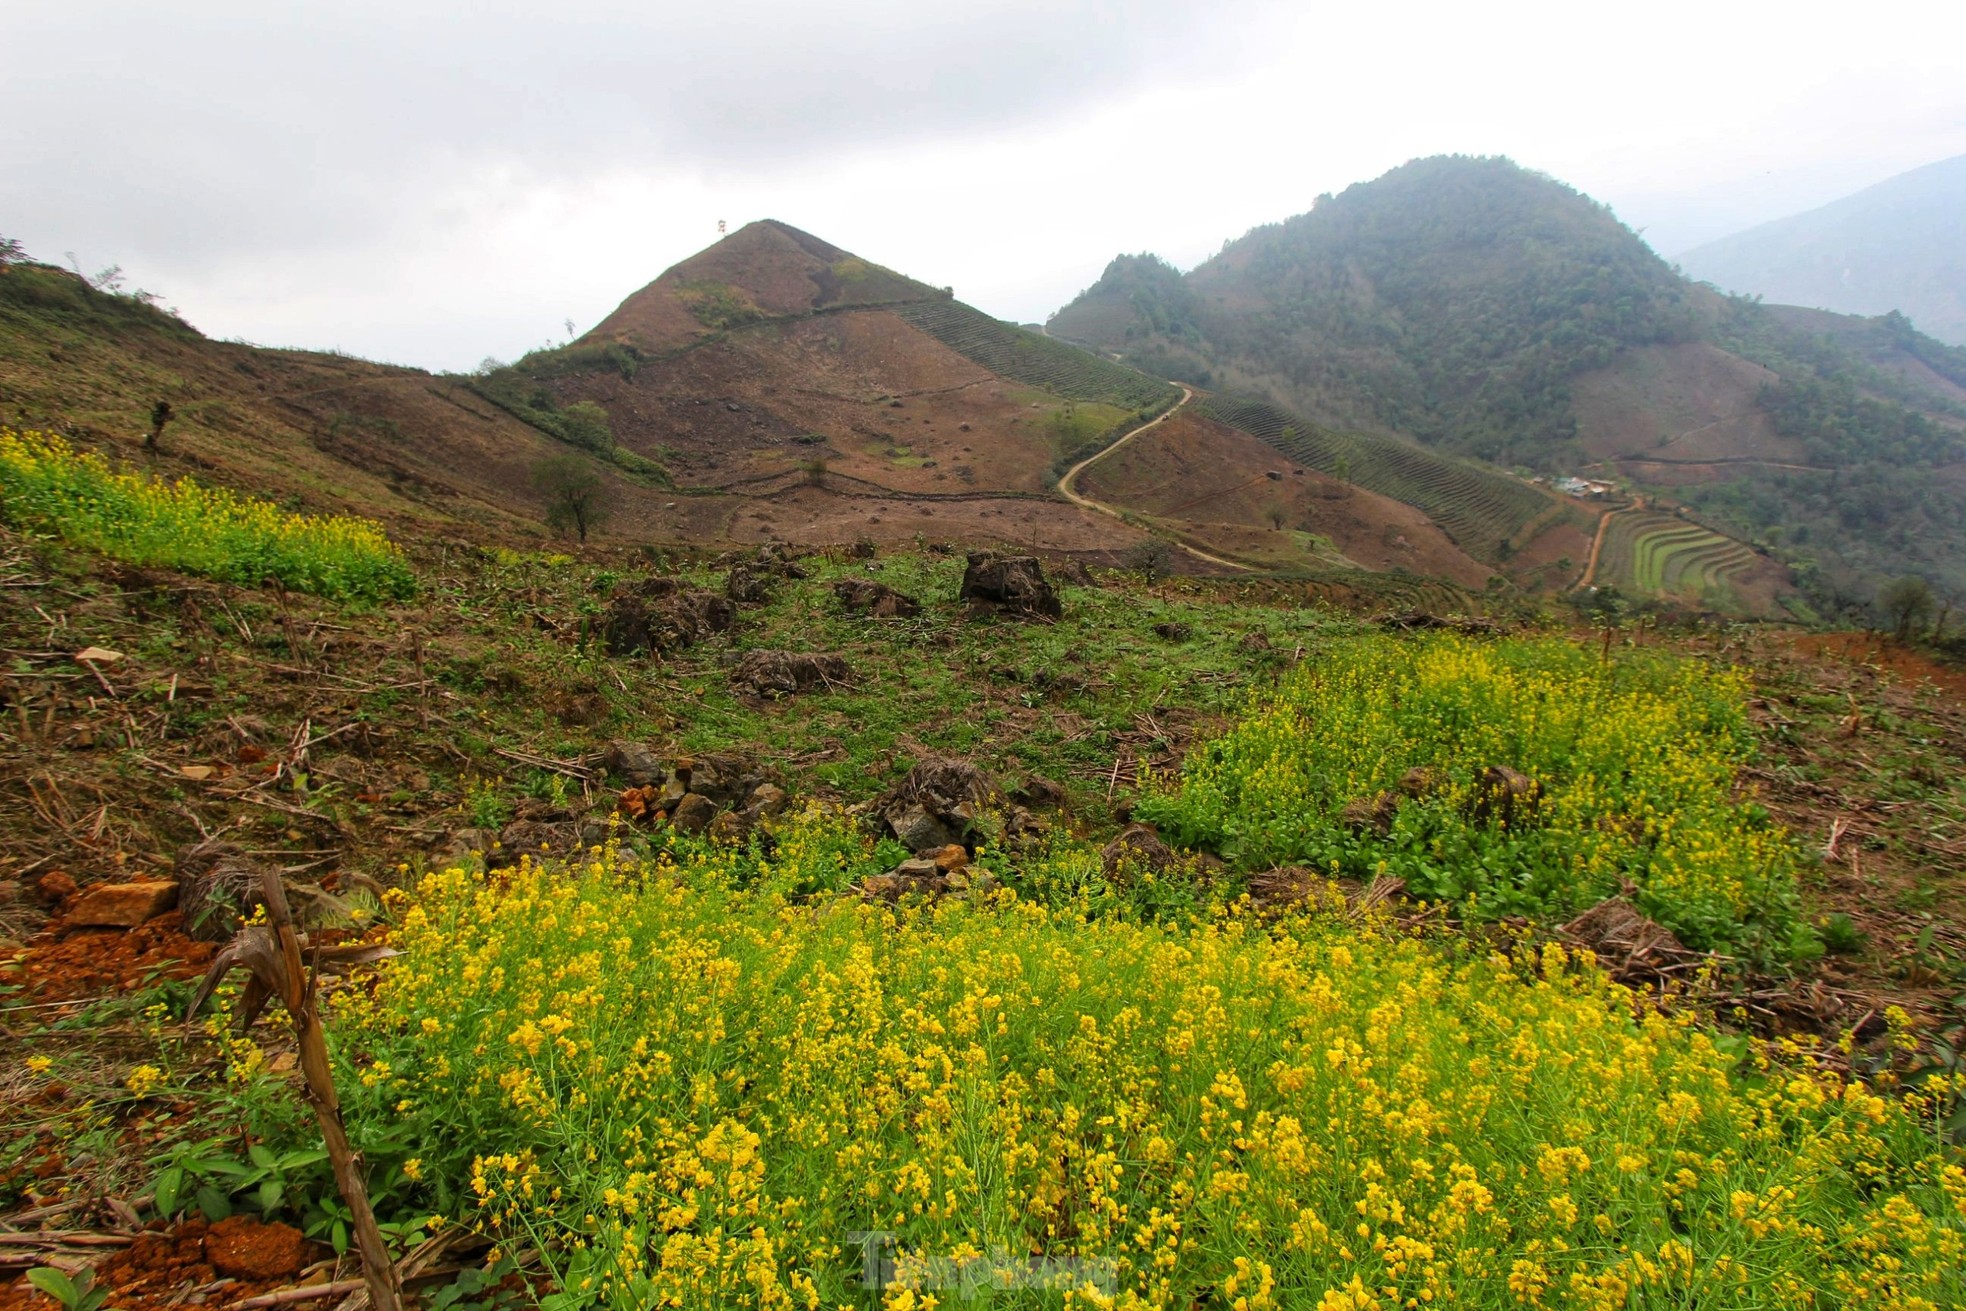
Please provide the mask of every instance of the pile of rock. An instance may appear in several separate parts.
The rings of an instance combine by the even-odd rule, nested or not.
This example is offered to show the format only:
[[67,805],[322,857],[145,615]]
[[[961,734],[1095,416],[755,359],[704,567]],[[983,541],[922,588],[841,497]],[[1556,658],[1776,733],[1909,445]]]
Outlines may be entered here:
[[970,852],[959,844],[952,844],[906,859],[889,871],[864,878],[859,888],[864,897],[893,901],[912,895],[933,897],[977,891],[987,891],[1000,887],[1000,882],[991,871],[971,864]]
[[749,762],[733,755],[707,754],[664,762],[642,745],[618,740],[608,744],[604,760],[610,772],[627,785],[618,799],[617,812],[633,823],[646,827],[665,823],[685,833],[706,834],[716,840],[738,842],[750,836],[763,820],[780,814],[789,803],[789,795]]
[[616,588],[601,619],[601,634],[606,651],[615,657],[646,653],[659,655],[687,647],[713,634],[727,631],[735,623],[736,605],[725,595],[689,587],[678,578],[657,576],[624,582]]
[[966,605],[972,615],[997,614],[1028,620],[1055,621],[1062,618],[1062,604],[1054,588],[1045,579],[1040,561],[1034,556],[1006,556],[988,552],[972,552],[967,555],[967,564],[958,599]]

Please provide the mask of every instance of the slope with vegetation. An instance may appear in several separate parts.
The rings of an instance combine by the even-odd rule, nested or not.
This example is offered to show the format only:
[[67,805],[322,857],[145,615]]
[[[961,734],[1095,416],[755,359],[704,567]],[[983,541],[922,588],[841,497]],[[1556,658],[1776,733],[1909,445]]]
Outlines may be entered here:
[[[1818,608],[1842,614],[1860,607],[1891,578],[1915,572],[1956,595],[1966,488],[1958,476],[1966,421],[1957,351],[1919,332],[1901,316],[1871,322],[1723,298],[1680,277],[1603,207],[1559,183],[1500,159],[1440,158],[1417,160],[1280,224],[1256,229],[1182,277],[1147,257],[1116,260],[1102,280],[1052,319],[1050,330],[1239,401],[1266,403],[1306,417],[1300,428],[1401,439],[1444,453],[1552,475],[1602,467],[1656,499],[1667,494],[1698,507],[1708,522],[1793,565]],[[1770,580],[1726,596],[1730,609],[1766,614],[1781,585]]]

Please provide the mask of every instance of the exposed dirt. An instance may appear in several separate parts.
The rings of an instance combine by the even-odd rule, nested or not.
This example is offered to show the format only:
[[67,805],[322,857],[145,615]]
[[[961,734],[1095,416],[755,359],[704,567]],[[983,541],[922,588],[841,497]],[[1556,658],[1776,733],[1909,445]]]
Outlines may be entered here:
[[[201,1217],[173,1225],[157,1224],[135,1235],[127,1247],[115,1248],[95,1264],[93,1287],[109,1291],[107,1306],[118,1311],[164,1311],[185,1306],[222,1306],[290,1285],[304,1263],[318,1259],[317,1245],[307,1243],[289,1228],[236,1217],[210,1226]],[[0,1285],[0,1311],[53,1311],[57,1304],[17,1276]],[[217,1268],[214,1258],[236,1273],[228,1275]]]
[[1585,451],[1598,460],[1648,456],[1686,460],[1740,457],[1795,462],[1803,457],[1797,444],[1779,436],[1757,403],[1758,391],[1776,378],[1772,372],[1703,342],[1641,347],[1623,352],[1614,364],[1578,377],[1572,384],[1579,440]]
[[10,964],[0,964],[0,982],[18,983],[37,1003],[133,992],[158,980],[199,977],[206,971],[215,950],[214,944],[193,939],[184,930],[182,913],[173,911],[130,930],[100,929],[65,930],[58,921],[27,942],[25,952]]
[[[1298,568],[1318,563],[1293,534],[1314,534],[1329,539],[1346,560],[1369,570],[1402,570],[1445,578],[1478,589],[1494,571],[1460,551],[1437,526],[1413,508],[1298,466],[1254,437],[1184,411],[1085,472],[1081,490],[1097,499],[1183,524],[1196,540],[1237,557]],[[1272,521],[1272,510],[1283,512],[1281,529]]]

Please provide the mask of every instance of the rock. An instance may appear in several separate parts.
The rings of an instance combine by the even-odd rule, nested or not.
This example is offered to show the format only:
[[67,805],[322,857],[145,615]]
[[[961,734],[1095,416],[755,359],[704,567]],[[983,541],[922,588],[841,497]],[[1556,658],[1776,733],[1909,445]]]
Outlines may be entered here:
[[1176,863],[1175,855],[1151,826],[1136,823],[1128,826],[1101,851],[1102,868],[1108,878],[1123,877],[1142,871],[1162,874]]
[[651,824],[662,818],[661,789],[651,786],[625,788],[617,798],[616,811],[629,821]]
[[706,796],[693,792],[681,799],[670,817],[671,824],[679,830],[687,833],[698,834],[705,832],[717,814],[717,805]]
[[1478,778],[1469,804],[1470,814],[1476,823],[1496,823],[1505,828],[1530,820],[1540,806],[1543,791],[1540,783],[1507,766],[1490,766]]
[[1062,617],[1062,605],[1055,591],[1045,579],[1040,561],[1034,556],[1004,556],[989,552],[972,552],[967,557],[967,564],[958,599],[968,604],[973,610],[992,611],[1019,618],[1054,621]]
[[769,580],[745,565],[740,564],[732,568],[726,578],[725,594],[732,602],[740,604],[761,604],[770,601],[772,592]]
[[858,887],[861,895],[870,899],[878,899],[890,901],[897,900],[907,887],[907,880],[891,873],[866,876]]
[[672,810],[688,793],[687,782],[683,777],[672,775],[663,785],[656,803],[657,808],[664,811]]
[[758,650],[746,653],[730,676],[732,690],[763,697],[783,698],[820,687],[832,688],[847,683],[852,674],[843,658],[833,654]]
[[643,745],[622,739],[607,742],[603,759],[606,769],[629,787],[660,787],[667,779],[668,769],[656,754]]
[[484,855],[492,839],[482,830],[471,826],[455,831],[435,854],[441,863],[457,862]]
[[888,816],[888,822],[897,840],[911,851],[923,851],[942,848],[951,845],[951,831],[917,802]]
[[308,1263],[312,1246],[299,1230],[283,1223],[268,1223],[240,1213],[221,1220],[211,1226],[204,1238],[204,1257],[218,1274],[227,1278],[263,1282],[292,1278]]
[[35,884],[36,895],[45,908],[54,909],[78,892],[78,885],[72,876],[63,871],[55,870],[40,875]]
[[748,839],[756,828],[757,816],[749,811],[733,811],[717,813],[704,832],[710,840],[725,845],[741,845]]
[[913,618],[922,612],[918,601],[885,584],[865,579],[850,578],[837,581],[833,589],[844,610],[874,618]]
[[1063,805],[1067,795],[1065,788],[1054,780],[1035,774],[1027,775],[1023,783],[1009,792],[1010,799],[1023,806],[1035,808],[1055,808]]
[[580,826],[568,820],[517,819],[507,824],[499,831],[497,845],[485,854],[486,868],[502,868],[517,864],[523,859],[558,859],[583,847],[583,833]]
[[966,849],[958,844],[950,844],[925,854],[939,872],[947,873],[966,867],[969,863],[969,855]]
[[737,756],[715,753],[677,760],[674,772],[685,785],[688,793],[701,795],[709,799],[718,809],[735,807],[746,798],[762,780],[751,763]]
[[918,857],[901,862],[891,871],[894,875],[908,879],[926,879],[933,878],[942,871],[935,860],[923,857]]
[[1175,642],[1186,642],[1192,635],[1192,629],[1190,625],[1180,622],[1170,621],[1156,624],[1153,631],[1164,640]]
[[1086,587],[1098,587],[1098,583],[1084,563],[1076,558],[1070,558],[1056,568],[1056,572],[1059,582],[1068,585]]
[[754,788],[746,800],[746,809],[764,817],[775,817],[786,809],[790,802],[790,797],[782,788],[770,783],[762,783]]
[[962,869],[955,869],[945,872],[943,883],[947,890],[954,892],[966,891],[971,885],[969,877]]
[[64,923],[71,927],[104,927],[133,928],[174,908],[178,902],[179,884],[172,880],[94,884],[77,895],[64,916]]

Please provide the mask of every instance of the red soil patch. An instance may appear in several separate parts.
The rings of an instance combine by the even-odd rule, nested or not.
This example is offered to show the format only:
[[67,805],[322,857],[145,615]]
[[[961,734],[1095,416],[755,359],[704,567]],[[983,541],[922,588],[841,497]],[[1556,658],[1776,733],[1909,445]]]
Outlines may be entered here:
[[36,1000],[52,1001],[91,997],[117,991],[130,992],[158,978],[182,979],[203,975],[215,950],[214,944],[198,941],[185,934],[181,912],[172,911],[131,930],[91,929],[64,931],[58,924],[29,941],[26,952],[11,966],[0,970],[0,981],[23,983]]
[[[286,1225],[266,1225],[245,1216],[208,1226],[203,1219],[191,1219],[173,1227],[158,1227],[138,1235],[132,1245],[114,1252],[95,1266],[95,1286],[111,1290],[107,1305],[122,1311],[157,1311],[189,1304],[224,1305],[290,1285],[305,1262],[314,1258],[317,1247]],[[0,1286],[0,1311],[52,1311],[56,1304],[21,1278]],[[275,1273],[242,1278],[226,1274],[222,1264],[230,1254],[242,1252],[270,1261],[258,1267]]]
[[1958,695],[1966,696],[1966,670],[1938,663],[1920,651],[1902,646],[1878,634],[1859,632],[1822,634],[1797,634],[1792,647],[1799,655],[1837,660],[1847,664],[1868,666],[1911,682],[1925,681]]
[[1085,471],[1076,490],[1101,502],[1185,523],[1195,541],[1229,553],[1256,558],[1283,550],[1288,539],[1272,527],[1271,509],[1283,511],[1286,525],[1324,536],[1360,567],[1381,571],[1403,568],[1417,575],[1445,578],[1469,588],[1481,588],[1493,570],[1466,555],[1419,510],[1360,488],[1350,487],[1302,466],[1252,436],[1191,413],[1178,413]]

